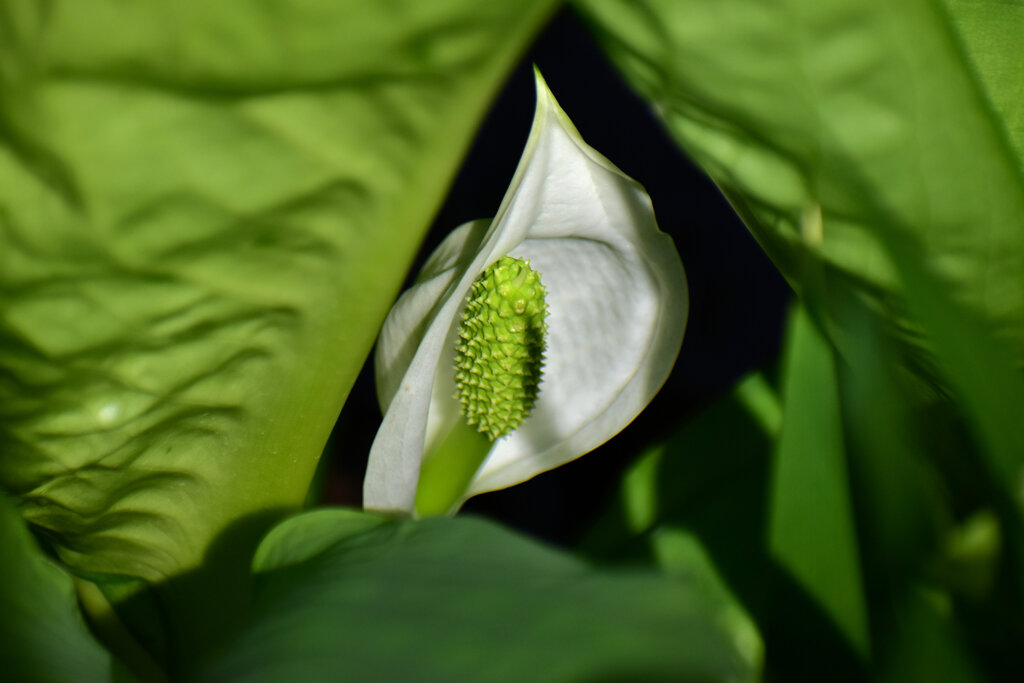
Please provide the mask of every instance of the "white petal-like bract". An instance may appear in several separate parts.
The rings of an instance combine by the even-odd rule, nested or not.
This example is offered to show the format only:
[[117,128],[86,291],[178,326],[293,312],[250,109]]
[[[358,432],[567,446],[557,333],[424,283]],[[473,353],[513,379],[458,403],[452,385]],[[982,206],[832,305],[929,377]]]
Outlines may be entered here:
[[538,399],[532,414],[516,431],[496,440],[462,498],[510,486],[574,459],[602,444],[630,423],[650,401],[669,375],[683,339],[688,307],[686,280],[681,262],[671,239],[658,229],[647,192],[582,140],[538,73],[536,117],[522,158],[495,220],[469,222],[451,233],[428,260],[414,286],[400,297],[383,326],[376,355],[376,379],[384,420],[372,446],[364,488],[364,506],[370,509],[413,512],[421,463],[460,416],[454,382],[454,348],[460,313],[472,282],[490,265],[505,255],[526,259],[541,276],[549,306],[546,362]]

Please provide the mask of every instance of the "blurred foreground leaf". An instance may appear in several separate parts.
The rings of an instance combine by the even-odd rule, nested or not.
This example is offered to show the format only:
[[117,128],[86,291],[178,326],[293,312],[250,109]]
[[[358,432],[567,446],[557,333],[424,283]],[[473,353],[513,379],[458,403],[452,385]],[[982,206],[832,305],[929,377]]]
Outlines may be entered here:
[[[972,645],[984,655],[991,670],[1000,670],[1018,657],[1019,644],[1024,638],[1024,444],[1024,430],[1019,417],[1019,406],[1024,405],[1024,377],[1004,343],[994,335],[989,325],[954,299],[949,282],[930,269],[914,241],[884,232],[880,235],[901,273],[908,309],[922,325],[937,367],[950,391],[951,405],[959,409],[968,438],[968,451],[961,455],[979,481],[979,493],[966,509],[961,527],[950,532],[944,544],[944,579],[949,589],[959,593],[959,603]],[[946,485],[956,488],[956,481]]]
[[977,75],[981,80],[998,117],[1002,119],[1018,158],[1024,166],[1024,109],[1021,105],[1024,91],[1024,54],[1018,49],[1020,38],[1024,33],[1024,4],[1018,1],[980,0],[943,0],[954,20],[956,28]]
[[850,290],[872,297],[872,304],[911,343],[917,339],[895,297],[901,284],[876,231],[912,235],[930,265],[951,282],[956,300],[975,311],[1012,344],[1016,360],[1024,360],[1024,179],[1020,140],[1024,95],[1019,33],[1024,7],[1019,3],[953,1],[954,14],[934,0],[910,0],[888,3],[865,0],[791,0],[767,4],[756,0],[581,0],[577,2],[624,76],[651,103],[677,141],[716,181],[778,268],[823,319],[839,348],[855,342],[843,325],[844,298]]
[[961,640],[961,635],[946,613],[925,595],[916,594],[907,596],[896,608],[894,632],[889,634],[890,641],[887,645],[890,652],[878,679],[887,683],[901,683],[907,681],[927,681],[937,683],[972,683],[984,680],[971,660]]
[[[967,529],[982,529],[982,533],[959,534],[951,524],[957,507],[963,507],[965,481],[943,482],[943,459],[930,444],[943,443],[956,450],[958,441],[933,404],[924,408],[906,382],[914,380],[900,365],[897,346],[884,336],[878,322],[866,309],[854,308],[847,313],[851,329],[856,329],[858,342],[837,367],[854,502],[858,512],[858,530],[874,637],[871,656],[878,681],[981,681],[968,645],[964,625],[950,605],[953,591],[967,591],[974,600],[991,590],[993,567],[998,558],[991,545],[991,517],[983,515]],[[1007,624],[988,613],[994,631],[1003,631]],[[947,551],[945,539],[958,539],[952,554]],[[990,642],[1013,638],[1004,633]]]
[[1014,363],[1011,353],[973,313],[956,302],[947,283],[928,270],[914,244],[888,236],[887,241],[893,258],[899,266],[909,309],[924,328],[939,367],[973,429],[990,474],[1012,504],[1019,524],[1024,512],[1024,426],[1019,412],[1024,404],[1024,376]]
[[234,609],[227,606],[259,536],[274,517],[301,505],[330,429],[490,97],[554,3],[549,0],[480,3],[463,0],[376,3],[330,0],[270,1],[16,0],[0,4],[0,484],[15,496],[25,518],[48,536],[63,561],[110,587],[101,575],[160,581],[201,568],[185,594],[166,597],[164,619],[191,624],[172,630],[201,644]]
[[750,628],[697,574],[686,580],[669,580],[644,572],[601,572],[565,554],[516,535],[492,523],[473,518],[391,521],[346,510],[321,510],[292,518],[271,532],[257,554],[252,622],[199,679],[204,681],[363,680],[428,681],[521,681],[524,675],[546,681],[611,681],[642,680],[745,681],[757,678],[748,643]]
[[13,504],[6,495],[0,494],[0,676],[5,680],[38,683],[62,683],[66,681],[102,682],[111,680],[112,662],[110,654],[103,649],[88,630],[78,609],[77,600],[71,579],[43,555],[29,533]]

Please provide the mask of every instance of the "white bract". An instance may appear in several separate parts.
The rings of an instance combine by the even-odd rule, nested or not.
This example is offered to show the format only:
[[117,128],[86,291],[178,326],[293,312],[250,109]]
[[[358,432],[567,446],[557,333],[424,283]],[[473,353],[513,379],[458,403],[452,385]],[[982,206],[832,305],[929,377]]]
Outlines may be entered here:
[[400,297],[383,326],[376,355],[376,381],[384,418],[371,450],[364,488],[364,506],[369,509],[414,513],[422,462],[464,421],[456,395],[454,361],[460,315],[473,282],[485,269],[506,255],[526,260],[540,275],[548,305],[545,365],[536,403],[529,417],[516,430],[484,445],[484,455],[450,510],[473,495],[514,485],[583,455],[614,436],[637,416],[666,380],[680,348],[688,310],[687,288],[682,264],[671,239],[657,228],[649,197],[641,187],[585,143],[537,73],[537,102],[534,122],[520,164],[494,221],[469,222],[452,232],[430,257],[414,286]]

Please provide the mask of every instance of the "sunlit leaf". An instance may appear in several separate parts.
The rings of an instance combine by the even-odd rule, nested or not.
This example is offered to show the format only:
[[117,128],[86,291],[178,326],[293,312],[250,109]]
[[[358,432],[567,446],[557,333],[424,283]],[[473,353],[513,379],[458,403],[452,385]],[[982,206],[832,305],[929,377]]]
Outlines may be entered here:
[[[24,516],[52,539],[61,558],[78,570],[159,580],[199,566],[216,536],[242,517],[300,505],[328,433],[490,96],[552,5],[550,1],[486,3],[464,1],[371,3],[307,0],[297,2],[72,0],[4,3],[0,10],[0,473],[0,484],[15,495]],[[237,526],[217,545],[244,558],[264,522]]]
[[1002,119],[1021,164],[1024,167],[1024,109],[1021,105],[1024,89],[1024,58],[1017,47],[1024,32],[1024,4],[1019,1],[979,0],[944,0],[952,15],[957,31],[991,102],[997,116]]
[[[0,6],[0,487],[14,494],[24,517],[49,537],[62,561],[97,581],[147,639],[146,646],[184,672],[198,652],[211,647],[241,616],[249,557],[261,532],[283,512],[301,506],[328,433],[491,95],[553,3],[547,0],[479,4],[475,2],[225,1],[21,0]],[[125,576],[162,584],[156,601]]]
[[860,537],[867,542],[865,565],[875,560],[876,583],[889,584],[894,591],[902,592],[910,581],[918,579],[923,562],[936,551],[940,537],[952,516],[949,500],[941,494],[942,476],[937,466],[942,460],[931,447],[942,445],[958,451],[963,445],[954,438],[956,426],[936,404],[916,401],[912,375],[903,368],[897,346],[884,336],[878,321],[865,307],[853,307],[847,313],[847,326],[856,332],[857,344],[851,346],[836,368],[852,489],[859,512]]

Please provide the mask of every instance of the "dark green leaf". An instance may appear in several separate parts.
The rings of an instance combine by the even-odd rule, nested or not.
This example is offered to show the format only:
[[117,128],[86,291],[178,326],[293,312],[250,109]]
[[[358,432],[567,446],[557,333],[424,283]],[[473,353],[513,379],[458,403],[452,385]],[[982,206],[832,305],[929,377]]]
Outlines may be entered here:
[[927,681],[937,683],[972,683],[983,680],[962,643],[958,631],[944,612],[947,608],[940,597],[926,594],[911,595],[896,607],[896,631],[887,645],[888,653],[880,667],[879,679],[885,683],[902,683],[908,681]]
[[[894,592],[902,594],[911,582],[919,580],[923,563],[936,553],[953,517],[947,489],[942,488],[943,476],[937,465],[942,464],[947,450],[959,456],[965,445],[956,435],[956,421],[949,418],[950,406],[932,396],[927,402],[918,401],[919,382],[903,367],[897,345],[885,338],[876,318],[866,308],[853,306],[847,313],[847,326],[856,332],[857,343],[849,347],[847,357],[836,363],[851,477],[867,559],[875,563],[876,583],[889,585]],[[956,484],[961,487],[970,483],[970,478],[961,473]]]
[[634,538],[672,517],[681,509],[692,509],[707,502],[708,496],[735,481],[753,479],[752,473],[763,468],[770,458],[773,439],[777,434],[781,420],[781,408],[777,396],[762,373],[752,373],[740,381],[730,393],[688,422],[671,438],[645,452],[626,472],[619,490],[608,511],[582,543],[586,554],[605,559],[613,558],[626,551]]
[[[475,518],[380,523],[378,517],[359,521],[355,513],[338,509],[299,516],[276,529],[261,547],[256,566],[254,611],[251,623],[199,679],[213,681],[351,680],[438,681],[521,681],[524,676],[550,681],[617,680],[740,681],[756,678],[748,642],[734,633],[751,633],[735,629],[738,616],[699,576],[672,580],[641,572],[601,572],[569,556]],[[336,521],[336,540],[328,542],[331,517]]]
[[954,391],[975,430],[992,475],[1005,489],[1009,500],[1015,501],[1019,509],[1024,509],[1024,432],[1020,417],[1020,407],[1024,405],[1024,377],[1017,368],[1009,351],[982,321],[955,301],[947,284],[928,270],[912,244],[901,240],[887,238],[893,259],[898,264],[906,292],[907,306],[924,328],[942,374]]
[[96,641],[88,630],[78,609],[76,596],[71,578],[43,555],[29,533],[11,501],[0,493],[0,673],[2,679],[27,683],[63,683],[67,681],[98,682],[111,680],[113,665],[110,654]]
[[791,318],[785,355],[783,383],[783,420],[775,457],[769,537],[774,554],[831,616],[857,652],[866,659],[870,651],[867,616],[860,573],[859,555],[849,489],[835,365],[832,349],[801,307],[795,307]]
[[892,234],[882,233],[882,238],[901,274],[909,310],[923,326],[943,378],[949,385],[979,446],[972,459],[985,473],[993,492],[989,502],[1000,511],[1009,549],[1008,569],[1020,595],[1024,594],[1024,444],[1024,435],[1019,416],[1019,406],[1024,405],[1024,379],[1007,348],[973,312],[965,308],[951,295],[949,284],[929,270],[914,243]]
[[765,648],[767,680],[862,681],[866,668],[833,618],[772,554],[768,539],[772,454],[784,416],[775,391],[762,373],[753,373],[740,381],[731,392],[690,420],[666,442],[651,449],[629,469],[610,508],[585,540],[582,550],[605,563],[654,565],[670,575],[687,574],[679,559],[707,556],[709,572],[722,577],[723,589],[736,598],[740,607],[754,618]]

